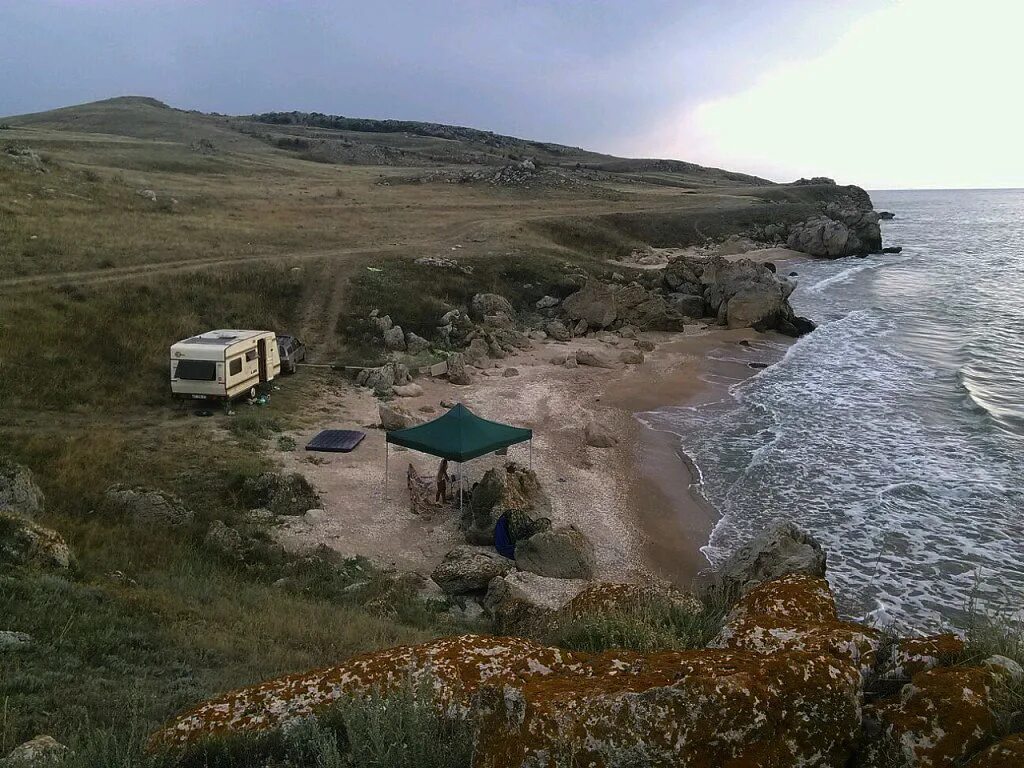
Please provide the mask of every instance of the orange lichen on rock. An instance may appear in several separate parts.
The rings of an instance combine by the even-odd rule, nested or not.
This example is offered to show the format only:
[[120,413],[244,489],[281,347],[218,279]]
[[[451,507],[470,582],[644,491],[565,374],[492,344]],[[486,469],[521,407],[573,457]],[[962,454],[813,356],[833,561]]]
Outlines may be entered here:
[[881,670],[881,678],[889,680],[908,680],[918,673],[932,669],[953,664],[962,656],[965,650],[965,641],[954,634],[946,633],[927,637],[900,639],[892,649],[892,655]]
[[740,599],[730,613],[713,646],[768,654],[789,651],[795,651],[813,654],[828,654],[855,665],[864,680],[873,672],[882,640],[881,632],[859,624],[839,620],[832,592],[824,579],[801,574],[790,574],[757,586]]
[[792,653],[769,656],[744,652],[706,650],[642,655],[609,652],[595,657],[588,665],[597,675],[581,678],[558,675],[530,680],[523,686],[486,687],[474,768],[519,768],[526,765],[547,768],[567,764],[604,768],[615,765],[671,766],[675,768],[723,766],[787,767],[844,765],[849,758],[860,726],[859,675],[852,667],[829,656]]
[[560,611],[563,616],[573,619],[582,617],[640,610],[653,605],[664,605],[698,614],[703,608],[701,602],[691,594],[677,589],[671,586],[625,583],[599,583],[585,588],[569,601]]
[[994,719],[990,706],[990,699],[993,676],[988,670],[973,668],[940,668],[917,673],[898,695],[865,707],[865,717],[876,736],[868,746],[865,766],[910,766],[924,768],[955,765],[984,746],[992,731]]
[[966,764],[966,768],[1019,768],[1024,765],[1024,734],[1019,734],[1006,738],[982,752]]
[[378,689],[386,691],[429,675],[441,702],[452,710],[467,709],[472,695],[482,683],[521,684],[529,679],[582,669],[581,660],[572,653],[539,645],[524,639],[466,635],[445,638],[414,646],[401,646],[356,656],[337,666],[307,673],[287,676],[235,691],[207,702],[180,716],[151,739],[151,746],[162,748],[187,745],[216,735],[256,733],[275,729],[328,708],[344,696]]

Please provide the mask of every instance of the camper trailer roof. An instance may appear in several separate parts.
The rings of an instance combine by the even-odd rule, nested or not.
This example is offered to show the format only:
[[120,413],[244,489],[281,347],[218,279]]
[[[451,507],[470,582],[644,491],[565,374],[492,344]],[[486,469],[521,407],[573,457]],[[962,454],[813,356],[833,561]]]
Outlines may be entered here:
[[184,340],[177,344],[193,344],[226,347],[270,332],[261,330],[246,330],[222,329],[210,331]]

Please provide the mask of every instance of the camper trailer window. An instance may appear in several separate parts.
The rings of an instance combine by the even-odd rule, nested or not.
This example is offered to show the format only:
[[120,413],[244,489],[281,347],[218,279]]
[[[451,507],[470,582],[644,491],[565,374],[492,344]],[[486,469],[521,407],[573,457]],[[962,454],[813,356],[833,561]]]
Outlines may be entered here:
[[251,362],[257,359],[258,355],[257,350],[253,349],[249,349],[251,350],[246,351],[245,356],[246,360]]
[[178,361],[177,367],[175,372],[176,378],[197,381],[214,381],[216,378],[216,361],[183,359]]
[[229,375],[235,375],[240,374],[242,370],[242,360],[240,356],[231,360],[229,364]]

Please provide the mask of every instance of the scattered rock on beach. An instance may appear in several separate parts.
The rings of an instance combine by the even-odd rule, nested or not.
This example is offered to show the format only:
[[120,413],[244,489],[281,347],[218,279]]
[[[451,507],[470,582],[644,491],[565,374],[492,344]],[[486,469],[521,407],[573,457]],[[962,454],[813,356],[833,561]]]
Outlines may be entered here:
[[466,367],[465,356],[461,353],[457,353],[449,356],[447,364],[447,377],[449,382],[456,385],[461,386],[472,384],[473,379]]
[[503,377],[506,378],[515,377],[521,375],[518,369],[513,367],[509,367],[503,370]]
[[305,476],[298,472],[288,473],[265,472],[255,477],[247,478],[241,486],[241,494],[247,506],[254,508],[266,508],[276,515],[290,516],[303,515],[307,510],[320,506],[320,500],[316,491]]
[[381,427],[386,431],[391,431],[404,429],[419,423],[419,418],[415,416],[405,407],[396,403],[382,403],[377,404]]
[[393,387],[393,393],[399,397],[407,398],[420,397],[424,392],[423,388],[420,384],[412,383]]
[[549,337],[558,341],[565,342],[571,340],[571,334],[569,330],[561,320],[553,320],[545,326],[545,331]]
[[574,356],[575,361],[580,365],[584,366],[608,369],[613,369],[616,367],[614,363],[596,354],[586,350],[577,350]]
[[638,365],[643,364],[645,360],[644,353],[638,349],[628,349],[622,351],[619,356],[619,360],[624,363],[630,365]]
[[584,435],[586,444],[591,447],[598,448],[610,448],[618,444],[618,439],[606,426],[601,424],[592,418],[587,423],[584,428]]
[[31,472],[28,468],[5,459],[0,458],[0,508],[23,516],[30,519],[37,517],[43,510],[45,500],[43,493],[37,485]]

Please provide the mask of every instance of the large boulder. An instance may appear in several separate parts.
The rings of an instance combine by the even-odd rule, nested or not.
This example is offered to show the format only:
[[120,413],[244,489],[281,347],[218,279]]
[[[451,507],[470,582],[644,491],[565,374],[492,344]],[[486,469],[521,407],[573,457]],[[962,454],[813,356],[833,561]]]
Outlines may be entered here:
[[34,518],[42,512],[44,504],[44,496],[35,481],[31,472],[28,468],[0,457],[0,509],[19,514],[27,518]]
[[406,348],[405,335],[401,326],[396,325],[383,332],[383,336],[384,344],[387,349],[397,351],[404,351]]
[[717,257],[681,257],[667,267],[663,276],[664,287],[673,294],[702,297],[704,314],[715,317],[730,328],[753,328],[760,331],[775,329],[791,334],[799,332],[807,326],[799,322],[787,300],[796,285],[786,279],[778,277],[769,266],[746,259],[731,260]]
[[514,317],[515,312],[510,302],[504,297],[500,295],[492,293],[481,293],[474,296],[471,302],[471,308],[472,312],[478,319],[482,319],[487,316],[502,314],[510,318]]
[[515,563],[521,569],[543,576],[571,579],[587,579],[592,578],[596,569],[596,558],[593,543],[580,529],[573,525],[568,525],[535,534],[527,539],[515,542]]
[[581,579],[567,579],[546,577],[524,571],[513,571],[504,576],[493,579],[489,585],[484,601],[484,607],[500,631],[507,632],[537,626],[542,619],[563,607],[586,587],[589,582]]
[[0,768],[56,768],[64,763],[69,754],[68,748],[49,735],[40,735],[14,749],[4,759],[0,760]]
[[268,472],[244,480],[241,489],[241,494],[246,505],[251,508],[265,508],[277,515],[303,515],[306,511],[320,507],[319,495],[303,474],[297,473],[280,474]]
[[486,367],[492,350],[485,339],[479,336],[474,338],[462,353],[464,361],[467,365],[471,365],[480,368]]
[[490,548],[459,545],[445,555],[444,560],[433,570],[431,577],[446,594],[458,595],[485,591],[493,579],[503,576],[514,569],[514,563]]
[[[495,527],[499,518],[504,514],[536,520],[549,517],[551,512],[551,502],[541,485],[536,473],[517,464],[511,463],[504,467],[494,468],[487,471],[473,490],[469,504],[465,507],[460,524],[469,543],[483,545],[493,544]],[[517,521],[516,525],[523,525]]]
[[635,282],[612,290],[616,309],[616,318],[640,330],[681,331],[685,324],[685,318],[675,310],[671,302],[658,292],[648,290],[640,284]]
[[465,356],[461,353],[456,353],[449,356],[447,363],[447,377],[450,383],[460,386],[464,386],[472,384],[472,378],[466,367]]
[[571,332],[561,320],[553,320],[546,324],[544,330],[549,337],[557,341],[565,342],[571,340]]
[[611,287],[596,280],[590,278],[581,289],[564,299],[562,303],[562,309],[572,321],[583,321],[591,328],[601,329],[610,326],[617,318],[617,313],[615,296]]
[[717,565],[716,570],[703,579],[703,591],[731,596],[739,596],[761,583],[789,573],[800,573],[823,578],[826,571],[826,554],[818,541],[788,521],[767,529],[746,544],[741,546],[723,562]]
[[103,513],[125,518],[137,525],[144,526],[154,525],[176,527],[192,523],[195,514],[176,496],[156,489],[134,488],[117,485],[107,489],[104,493],[100,508]]
[[419,418],[403,406],[392,402],[382,402],[378,404],[378,411],[381,427],[386,431],[391,431],[404,429],[415,425],[419,423]]
[[0,568],[11,567],[23,567],[59,573],[66,572],[72,567],[74,560],[71,550],[59,534],[17,514],[0,510]]
[[428,350],[430,346],[430,342],[424,338],[409,330],[405,335],[405,342],[407,351],[412,355],[416,355]]

